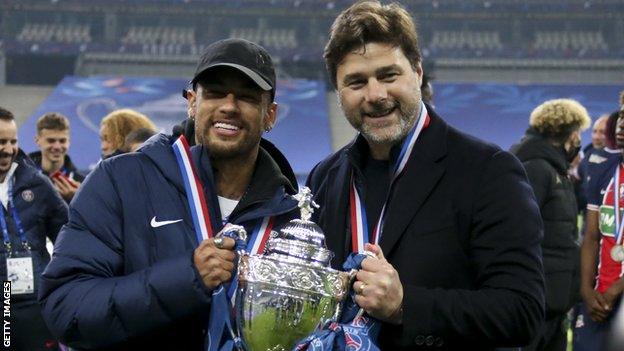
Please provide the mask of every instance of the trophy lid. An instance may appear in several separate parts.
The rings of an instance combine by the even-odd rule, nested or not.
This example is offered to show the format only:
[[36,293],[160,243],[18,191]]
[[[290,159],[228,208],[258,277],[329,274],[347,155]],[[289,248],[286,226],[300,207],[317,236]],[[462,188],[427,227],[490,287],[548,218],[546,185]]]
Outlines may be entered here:
[[299,201],[298,205],[301,212],[301,218],[292,220],[288,223],[278,232],[274,232],[267,244],[265,254],[270,255],[275,254],[290,257],[319,265],[328,266],[333,255],[326,247],[324,234],[319,226],[310,220],[312,214],[315,208],[319,207],[312,199],[312,194],[309,188],[303,187],[299,193],[293,197]]

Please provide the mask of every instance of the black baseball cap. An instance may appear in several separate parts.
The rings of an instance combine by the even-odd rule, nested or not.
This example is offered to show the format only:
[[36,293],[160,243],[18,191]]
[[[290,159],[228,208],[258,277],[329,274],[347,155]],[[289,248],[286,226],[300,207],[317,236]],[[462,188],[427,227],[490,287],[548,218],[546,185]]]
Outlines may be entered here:
[[[201,56],[199,61],[193,79],[189,82],[190,87],[194,88],[200,76],[210,69],[217,67],[231,67],[236,69],[243,73],[258,85],[261,89],[271,92],[271,98],[273,101],[275,94],[276,77],[274,66],[271,57],[265,49],[254,43],[243,39],[233,38],[218,41],[209,45]],[[184,89],[182,95],[187,99],[187,91]]]

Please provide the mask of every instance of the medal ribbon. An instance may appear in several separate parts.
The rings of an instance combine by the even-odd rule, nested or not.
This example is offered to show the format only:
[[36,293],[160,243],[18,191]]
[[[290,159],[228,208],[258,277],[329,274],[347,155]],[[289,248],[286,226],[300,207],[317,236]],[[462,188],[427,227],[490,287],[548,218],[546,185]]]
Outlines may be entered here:
[[215,235],[208,209],[208,205],[205,198],[203,186],[191,158],[190,149],[185,137],[181,135],[172,146],[181,172],[192,217],[196,234],[197,244],[206,239],[211,238]]
[[622,238],[622,233],[624,229],[624,221],[621,220],[620,215],[620,195],[619,191],[620,187],[620,170],[623,165],[619,164],[616,169],[613,182],[614,202],[614,207],[615,229],[614,235],[616,244],[616,246],[621,244]]
[[[229,351],[235,348],[242,351],[242,343],[241,338],[237,335],[233,326],[233,321],[235,317],[234,309],[236,292],[238,285],[238,275],[235,271],[231,283],[222,284],[213,294],[210,314],[207,343],[206,348],[209,351]],[[256,254],[262,253],[267,240],[270,235],[274,222],[273,217],[267,216],[259,221],[259,223],[253,231],[251,237],[246,245],[241,240],[237,240],[237,251],[242,250],[244,245],[248,253]],[[225,325],[230,338],[223,340],[223,334],[225,330]],[[224,236],[229,236],[226,228]]]
[[[29,249],[27,239],[19,216],[13,199],[13,195],[14,177],[6,181],[9,181],[8,191],[7,214],[10,213],[13,218],[17,232],[22,244],[25,249]],[[2,232],[4,244],[7,249],[7,254],[11,256],[11,249],[10,251],[11,243],[9,234],[8,225],[3,212],[0,218],[0,225],[2,228]]]
[[[208,209],[208,204],[205,197],[203,185],[191,158],[190,148],[183,134],[176,140],[172,146],[181,172],[194,225],[198,244],[203,240],[214,237],[215,235]],[[227,340],[220,350],[230,350],[235,347],[240,348],[240,339],[236,334],[232,325],[232,307],[234,303],[234,298],[238,283],[236,271],[231,283],[222,285],[213,291],[210,318],[206,346],[206,350],[219,350],[225,325],[232,340]],[[253,232],[246,245],[247,251],[251,254],[262,253],[272,230],[274,222],[274,217],[268,216],[261,219]],[[229,307],[228,300],[233,304]]]
[[393,168],[392,178],[390,184],[389,190],[378,220],[373,230],[373,239],[369,241],[368,232],[368,225],[366,217],[366,210],[361,200],[361,197],[355,185],[354,175],[351,176],[350,195],[350,215],[351,219],[352,251],[362,253],[364,252],[364,245],[369,242],[376,244],[379,243],[382,233],[386,208],[388,204],[393,187],[405,168],[416,142],[422,131],[429,121],[429,117],[425,105],[421,101],[421,107],[419,116],[414,126],[403,143],[401,151]]

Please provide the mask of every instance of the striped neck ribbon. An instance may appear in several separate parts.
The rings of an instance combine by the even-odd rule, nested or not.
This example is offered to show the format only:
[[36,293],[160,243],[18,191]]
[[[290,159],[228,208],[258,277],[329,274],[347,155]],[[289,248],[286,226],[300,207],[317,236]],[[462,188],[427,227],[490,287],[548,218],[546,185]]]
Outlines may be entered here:
[[350,213],[352,244],[352,252],[364,253],[364,245],[370,242],[378,245],[382,234],[386,210],[392,190],[405,168],[409,159],[415,144],[423,129],[428,125],[430,117],[424,104],[421,101],[421,107],[419,115],[414,126],[405,139],[402,146],[401,151],[393,167],[393,171],[388,194],[384,203],[381,213],[372,233],[373,238],[369,238],[369,232],[366,211],[362,198],[355,184],[355,178],[352,172],[351,180],[349,201],[350,203]]

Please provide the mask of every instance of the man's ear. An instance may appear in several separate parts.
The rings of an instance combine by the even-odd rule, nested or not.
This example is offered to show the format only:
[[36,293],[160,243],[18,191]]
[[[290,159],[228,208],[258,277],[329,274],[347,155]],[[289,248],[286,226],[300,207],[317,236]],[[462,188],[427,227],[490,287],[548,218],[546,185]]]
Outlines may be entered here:
[[40,137],[37,133],[34,138],[35,143],[40,147],[41,147],[40,142]]
[[195,109],[196,105],[197,93],[194,91],[189,89],[188,91],[187,89],[187,112],[188,116],[190,119],[194,119],[195,115]]
[[422,80],[424,72],[422,65],[422,62],[418,62],[417,67],[416,65],[415,71],[418,77],[419,81],[419,86],[423,85],[422,84]]
[[271,102],[268,107],[265,115],[264,122],[264,130],[267,132],[271,130],[274,126],[276,122],[278,106],[276,102]]

